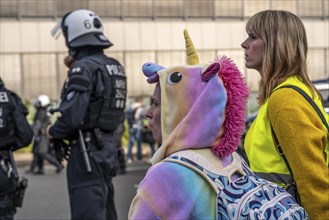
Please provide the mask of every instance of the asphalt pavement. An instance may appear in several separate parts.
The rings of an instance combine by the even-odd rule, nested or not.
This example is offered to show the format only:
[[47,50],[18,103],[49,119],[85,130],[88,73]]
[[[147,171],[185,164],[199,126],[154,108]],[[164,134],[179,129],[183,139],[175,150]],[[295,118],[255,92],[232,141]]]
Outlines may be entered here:
[[[45,175],[28,174],[25,172],[28,168],[32,157],[31,153],[19,153],[13,155],[18,165],[18,171],[21,176],[25,176],[29,181],[27,190],[26,190],[22,208],[19,208],[15,216],[15,220],[69,220],[70,218],[69,202],[67,189],[66,176],[66,168],[60,173],[55,173],[55,168],[48,163],[45,167]],[[147,170],[150,166],[147,160],[140,162],[134,162],[130,164],[127,164],[127,173],[118,175],[114,177],[113,182],[115,190],[115,200],[118,218],[123,220],[127,219],[130,204],[136,193],[136,190],[139,183],[145,175]]]

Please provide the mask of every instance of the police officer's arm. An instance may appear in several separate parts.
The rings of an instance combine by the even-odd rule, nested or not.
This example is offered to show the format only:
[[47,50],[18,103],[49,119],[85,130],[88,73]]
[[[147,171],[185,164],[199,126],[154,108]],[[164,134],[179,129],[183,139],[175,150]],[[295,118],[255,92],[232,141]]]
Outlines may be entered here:
[[14,149],[16,149],[27,146],[28,145],[32,142],[33,136],[33,131],[26,118],[27,114],[28,116],[28,111],[22,102],[21,98],[19,98],[16,94],[12,93],[13,101],[15,105],[14,117],[15,119],[15,132],[16,140],[15,144]]
[[88,69],[76,63],[75,67],[70,70],[69,77],[69,81],[68,86],[60,104],[59,109],[61,113],[61,117],[59,117],[53,126],[48,129],[48,133],[54,138],[59,139],[63,139],[68,138],[72,135],[74,131],[80,127],[83,121],[84,117],[86,113],[89,102],[92,89],[92,85],[91,74]]
[[34,135],[36,135],[40,132],[41,128],[42,123],[41,125],[40,114],[40,113],[38,110],[36,114],[35,113],[34,121],[32,127]]

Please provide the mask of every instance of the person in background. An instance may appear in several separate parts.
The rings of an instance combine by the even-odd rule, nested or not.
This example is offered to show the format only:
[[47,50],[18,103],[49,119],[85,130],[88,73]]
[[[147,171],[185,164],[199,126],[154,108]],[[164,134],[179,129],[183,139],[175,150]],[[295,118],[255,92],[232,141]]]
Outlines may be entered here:
[[70,55],[66,55],[64,58],[63,63],[64,61],[65,66],[69,68],[69,69],[73,66],[74,60],[74,58]]
[[[72,70],[70,69],[74,66],[73,63],[74,65],[74,60],[73,56],[72,56],[69,54],[65,56],[63,60],[64,65],[70,70]],[[62,97],[65,94],[63,94],[66,90],[68,85],[69,75],[70,71],[68,71],[65,79],[65,83],[64,83],[60,93]]]
[[0,76],[0,152],[0,220],[13,220],[16,212],[16,207],[21,207],[23,202],[24,192],[27,186],[27,179],[23,178],[20,179],[12,153],[13,151],[29,145],[33,139],[33,131],[26,118],[28,111],[22,102],[21,98],[12,91],[7,89]]
[[152,133],[151,129],[149,125],[145,123],[145,119],[144,121],[144,126],[142,132],[142,137],[143,143],[145,143],[149,145],[150,147],[150,157],[152,158],[155,152],[156,146],[157,143],[155,141],[152,135]]
[[[308,46],[305,28],[300,18],[291,12],[278,10],[265,10],[257,13],[250,18],[246,25],[247,39],[241,45],[245,52],[246,67],[258,71],[261,77],[259,84],[259,96],[258,100],[260,107],[259,113],[247,133],[244,146],[252,170],[258,175],[264,178],[285,186],[296,185],[301,204],[307,211],[311,219],[318,220],[329,219],[329,152],[328,131],[318,114],[307,100],[298,92],[291,88],[279,88],[288,85],[297,86],[309,96],[316,103],[328,123],[328,115],[324,112],[321,102],[321,97],[309,78],[307,67],[307,58]],[[288,163],[279,153],[277,147],[275,147],[279,144]]]
[[69,66],[68,77],[62,89],[61,101],[58,110],[61,114],[57,119],[55,123],[47,128],[48,140],[69,140],[71,149],[68,160],[67,171],[68,189],[69,193],[71,216],[71,220],[104,220],[111,219],[115,220],[118,218],[114,201],[114,190],[112,179],[117,173],[119,165],[117,155],[117,148],[113,134],[123,119],[126,100],[126,78],[124,69],[118,61],[105,55],[103,50],[113,45],[103,33],[103,27],[100,17],[90,10],[81,9],[67,13],[52,31],[53,37],[58,31],[62,31],[69,54],[73,59],[65,65]]
[[[291,195],[275,184],[259,179],[252,173],[245,162],[235,151],[239,143],[243,131],[248,90],[242,75],[232,60],[224,56],[208,64],[200,64],[193,45],[186,30],[184,32],[187,55],[187,65],[165,68],[155,63],[147,63],[143,65],[143,72],[149,83],[156,83],[152,98],[152,104],[146,113],[155,141],[162,144],[155,153],[152,159],[152,165],[138,186],[137,193],[131,204],[128,219],[258,219],[277,219],[284,216],[288,219],[302,219],[307,216],[304,210],[295,203]],[[262,206],[263,210],[258,211]]]
[[136,140],[137,150],[137,158],[140,162],[143,158],[142,151],[142,145],[143,139],[142,132],[144,128],[144,122],[145,114],[142,99],[142,98],[137,97],[139,98],[136,98],[134,103],[129,107],[127,114],[128,123],[129,127],[129,138],[128,147],[127,162],[130,163],[133,161],[133,156],[132,149],[134,145],[134,144]]
[[48,108],[51,104],[50,99],[47,95],[39,95],[35,103],[36,112],[34,118],[32,127],[34,132],[34,139],[32,153],[33,151],[33,159],[30,168],[27,172],[37,174],[44,174],[44,160],[48,161],[48,162],[56,167],[56,173],[59,173],[64,167],[56,158],[50,146],[49,140],[47,139],[46,132],[46,128],[51,124],[49,115]]

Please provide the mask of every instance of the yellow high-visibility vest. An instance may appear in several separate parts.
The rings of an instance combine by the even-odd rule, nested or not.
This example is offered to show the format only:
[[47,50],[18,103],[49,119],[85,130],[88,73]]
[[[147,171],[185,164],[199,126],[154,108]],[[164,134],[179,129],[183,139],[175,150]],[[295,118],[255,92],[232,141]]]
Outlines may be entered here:
[[[289,171],[283,159],[279,154],[275,146],[274,141],[272,134],[268,112],[268,100],[260,107],[258,115],[250,127],[246,136],[244,145],[247,156],[249,161],[250,167],[254,173],[265,174],[275,173],[281,175],[282,178],[291,178]],[[287,85],[294,85],[300,88],[305,92],[311,97],[313,96],[307,86],[300,81],[298,77],[294,76],[293,77],[289,77],[286,81],[279,85],[273,90],[275,90],[282,86]],[[314,101],[321,111],[327,121],[329,120],[329,116],[325,113],[319,98],[316,98]],[[325,149],[326,157],[326,164],[329,165],[329,141],[327,141],[327,145]],[[266,178],[274,182],[281,183],[283,181],[279,182],[275,181],[271,178]],[[265,178],[265,175],[259,175],[261,176]]]

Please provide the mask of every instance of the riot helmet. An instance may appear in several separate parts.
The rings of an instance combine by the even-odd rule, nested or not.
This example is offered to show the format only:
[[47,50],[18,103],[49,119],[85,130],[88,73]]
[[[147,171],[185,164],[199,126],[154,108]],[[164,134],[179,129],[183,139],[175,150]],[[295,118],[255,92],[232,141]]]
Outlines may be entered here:
[[78,48],[82,47],[93,46],[103,48],[107,48],[113,45],[106,37],[103,32],[103,28],[101,20],[99,16],[95,13],[89,10],[82,9],[74,11],[65,14],[60,23],[56,25],[52,32],[53,37],[59,29],[61,29],[65,39],[67,47],[72,48]]
[[48,106],[49,104],[50,106],[50,98],[46,95],[39,95],[37,99],[37,103],[39,106],[43,108]]

